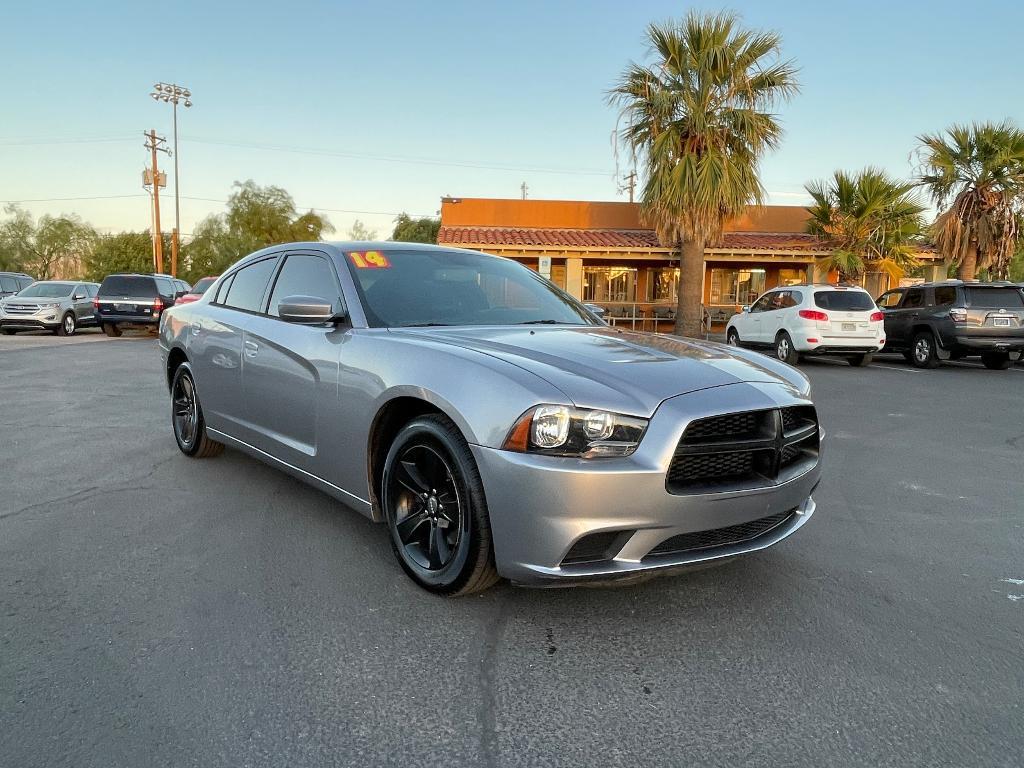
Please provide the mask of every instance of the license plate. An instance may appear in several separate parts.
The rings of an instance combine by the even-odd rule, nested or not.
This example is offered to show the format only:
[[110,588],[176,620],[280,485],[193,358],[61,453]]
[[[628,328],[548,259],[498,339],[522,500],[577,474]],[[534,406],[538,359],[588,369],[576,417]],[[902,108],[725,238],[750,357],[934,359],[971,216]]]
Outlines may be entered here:
[[856,331],[857,327],[857,323],[847,322],[843,322],[842,325],[842,331],[847,332],[852,332]]
[[134,305],[128,304],[122,304],[120,303],[115,305],[115,309],[119,312],[130,312],[134,311]]
[[1006,317],[995,317],[994,320],[994,325],[998,327],[1008,327],[1011,325],[1010,318]]

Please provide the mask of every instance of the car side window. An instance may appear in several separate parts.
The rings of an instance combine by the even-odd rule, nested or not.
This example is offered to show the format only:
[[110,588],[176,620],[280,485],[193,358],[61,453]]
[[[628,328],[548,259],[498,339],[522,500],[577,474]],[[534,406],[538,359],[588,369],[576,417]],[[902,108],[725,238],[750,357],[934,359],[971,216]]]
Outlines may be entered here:
[[803,301],[803,296],[801,291],[792,290],[787,293],[789,297],[786,306],[789,307],[794,307],[800,305]]
[[880,308],[892,309],[899,305],[903,292],[901,291],[891,291],[884,294],[878,299],[877,304]]
[[767,293],[759,298],[750,308],[750,313],[763,312],[769,309],[769,304],[772,302],[774,294],[772,293]]
[[156,278],[156,282],[159,295],[165,298],[169,298],[174,296],[175,290],[173,282],[167,278]]
[[0,277],[0,291],[16,293],[19,289],[19,283],[14,278],[8,277]]
[[789,291],[779,291],[774,293],[768,309],[773,311],[782,309],[789,305],[787,303]]
[[235,273],[223,304],[228,307],[250,312],[262,312],[263,299],[277,260],[276,256],[255,262],[240,269]]
[[319,298],[330,302],[335,312],[340,311],[342,303],[334,268],[322,257],[311,254],[289,254],[276,279],[269,303],[268,313],[272,316],[279,317],[279,308],[281,300],[291,296],[305,296]]
[[218,287],[217,292],[214,297],[212,303],[217,304],[223,304],[229,291],[234,279],[234,273],[222,281]]
[[924,306],[924,290],[920,288],[913,288],[907,291],[905,300],[902,308],[916,308]]
[[935,304],[941,306],[953,304],[956,300],[957,296],[957,292],[955,286],[942,286],[934,288]]

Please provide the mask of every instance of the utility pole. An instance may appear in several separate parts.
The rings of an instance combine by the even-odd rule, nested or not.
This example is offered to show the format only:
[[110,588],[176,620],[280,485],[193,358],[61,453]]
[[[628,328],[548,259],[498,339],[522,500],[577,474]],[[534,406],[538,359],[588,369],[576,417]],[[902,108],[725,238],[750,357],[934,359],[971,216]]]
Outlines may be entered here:
[[160,146],[166,142],[165,138],[156,136],[155,129],[145,134],[147,141],[144,147],[151,151],[151,170],[153,182],[153,215],[154,229],[153,234],[156,259],[156,272],[163,273],[163,251],[162,234],[160,220],[160,206],[159,201],[160,173],[158,167],[157,151],[168,153],[169,149]]
[[160,82],[154,85],[154,90],[150,95],[155,100],[173,104],[173,148],[175,195],[175,226],[172,232],[172,238],[171,245],[172,249],[171,272],[172,276],[176,276],[177,269],[180,232],[180,211],[177,133],[177,108],[179,101],[183,102],[184,107],[188,108],[192,106],[190,90],[177,85]]
[[634,170],[624,177],[624,182],[619,188],[619,193],[628,190],[630,203],[634,203],[634,192],[637,180],[637,175],[635,170]]
[[522,200],[527,200],[528,187],[525,181],[523,181],[520,188],[522,196]]

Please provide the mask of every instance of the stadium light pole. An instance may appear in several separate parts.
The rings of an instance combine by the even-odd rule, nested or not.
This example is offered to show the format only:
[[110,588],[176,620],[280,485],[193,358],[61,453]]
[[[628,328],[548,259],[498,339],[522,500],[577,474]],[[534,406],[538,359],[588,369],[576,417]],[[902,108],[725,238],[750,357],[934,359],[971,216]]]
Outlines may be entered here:
[[192,106],[191,91],[176,84],[160,82],[155,84],[150,95],[154,100],[172,104],[173,112],[173,147],[174,169],[175,199],[175,226],[172,236],[172,263],[171,274],[176,276],[178,261],[178,253],[180,230],[179,166],[177,140],[177,108],[180,102],[186,109]]

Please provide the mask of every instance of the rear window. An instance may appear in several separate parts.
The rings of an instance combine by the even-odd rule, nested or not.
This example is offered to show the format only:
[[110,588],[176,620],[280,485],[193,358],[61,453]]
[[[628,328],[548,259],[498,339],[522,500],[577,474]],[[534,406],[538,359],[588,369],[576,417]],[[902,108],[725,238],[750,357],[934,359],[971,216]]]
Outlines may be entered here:
[[191,289],[191,293],[201,295],[216,281],[217,277],[201,278]]
[[1008,287],[992,287],[988,288],[972,287],[966,288],[968,305],[972,307],[987,308],[996,308],[1019,309],[1024,308],[1024,295],[1018,288]]
[[155,279],[151,277],[122,275],[112,275],[104,279],[99,290],[100,295],[126,296],[144,298],[152,298],[157,296]]
[[862,291],[852,291],[832,290],[830,291],[818,291],[814,293],[814,301],[816,306],[823,309],[838,311],[863,311],[875,309],[875,305],[870,295]]

